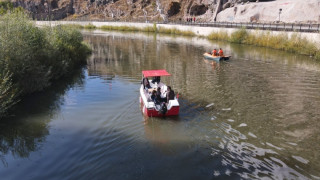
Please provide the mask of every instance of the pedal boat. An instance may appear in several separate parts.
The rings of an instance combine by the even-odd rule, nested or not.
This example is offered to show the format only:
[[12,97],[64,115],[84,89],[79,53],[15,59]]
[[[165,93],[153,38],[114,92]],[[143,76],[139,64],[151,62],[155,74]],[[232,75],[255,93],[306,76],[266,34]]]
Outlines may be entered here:
[[[175,116],[179,114],[179,103],[176,94],[173,100],[169,100],[169,102],[165,103],[157,104],[151,100],[151,95],[153,90],[157,90],[158,87],[161,87],[161,96],[162,98],[166,98],[166,94],[167,86],[162,82],[156,83],[158,82],[152,83],[152,80],[149,80],[149,81],[151,88],[148,89],[144,88],[144,86],[143,81],[140,88],[140,101],[141,107],[143,114],[149,117],[154,117],[171,116]],[[146,71],[142,71],[143,78],[169,76],[171,75],[165,70],[144,70]]]

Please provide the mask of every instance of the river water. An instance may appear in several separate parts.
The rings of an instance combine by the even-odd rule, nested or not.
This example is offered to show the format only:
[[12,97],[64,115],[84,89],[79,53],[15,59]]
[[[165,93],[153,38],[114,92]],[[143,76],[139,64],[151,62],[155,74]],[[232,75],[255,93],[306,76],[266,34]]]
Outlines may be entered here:
[[[84,32],[84,39],[93,47],[93,54],[88,60],[88,66],[73,77],[66,79],[46,92],[28,97],[17,107],[15,115],[6,120],[0,122],[0,177],[6,179],[232,179],[320,179],[320,110],[320,64],[315,62],[312,58],[264,48],[209,41],[205,39],[178,37],[148,34],[107,32]],[[180,112],[179,117],[153,118],[145,118],[141,112],[139,102],[139,90],[142,70],[165,69],[173,75],[162,79],[167,84],[172,86],[174,91],[179,94]],[[204,60],[202,54],[206,51],[220,47],[224,48],[225,53],[233,56],[228,62],[214,63]]]

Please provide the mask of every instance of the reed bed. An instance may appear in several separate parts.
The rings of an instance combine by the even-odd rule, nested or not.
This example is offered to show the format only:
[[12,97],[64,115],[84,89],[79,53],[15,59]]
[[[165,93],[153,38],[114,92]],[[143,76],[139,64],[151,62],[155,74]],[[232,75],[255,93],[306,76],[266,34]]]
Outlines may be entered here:
[[309,41],[305,38],[301,37],[300,33],[294,33],[289,37],[287,33],[284,32],[277,35],[272,34],[270,31],[252,31],[250,32],[245,29],[240,29],[230,34],[229,36],[227,32],[221,31],[217,32],[213,32],[206,38],[213,40],[222,40],[234,43],[252,45],[271,48],[300,54],[312,56],[319,60],[320,60],[320,52],[315,43]]
[[[212,40],[218,40],[227,41],[233,43],[252,45],[277,49],[300,54],[307,55],[315,57],[315,59],[320,60],[320,51],[316,44],[309,41],[305,38],[301,37],[300,33],[294,33],[290,38],[286,32],[276,35],[269,31],[249,31],[244,28],[242,28],[234,32],[229,35],[227,31],[223,31],[213,32],[204,38]],[[82,28],[87,29],[99,29],[109,31],[109,30],[116,31],[123,31],[146,32],[151,32],[155,33],[175,35],[190,36],[197,36],[193,31],[183,31],[176,28],[169,28],[159,27],[158,29],[155,23],[153,26],[149,26],[144,28],[140,28],[131,26],[110,26],[92,27],[93,25],[82,26]]]
[[195,33],[191,31],[184,31],[174,28],[166,28],[160,27],[157,32],[159,33],[168,34],[175,35],[190,36],[195,36]]
[[[195,33],[191,31],[185,31],[179,30],[175,28],[162,28],[164,27],[157,28],[156,24],[152,25],[154,26],[149,26],[141,28],[132,26],[112,26],[106,25],[98,27],[95,26],[91,24],[87,24],[89,25],[81,26],[76,26],[80,29],[89,29],[87,30],[94,29],[98,29],[106,31],[122,31],[141,32],[148,32],[166,34],[176,35],[191,36],[195,36]],[[72,25],[65,25],[68,26],[74,26]]]

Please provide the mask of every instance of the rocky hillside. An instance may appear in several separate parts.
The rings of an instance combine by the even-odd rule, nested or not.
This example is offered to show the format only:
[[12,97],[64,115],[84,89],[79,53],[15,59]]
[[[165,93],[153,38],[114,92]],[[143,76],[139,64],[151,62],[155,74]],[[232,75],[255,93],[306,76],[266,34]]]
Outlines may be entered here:
[[34,19],[48,19],[50,16],[52,20],[67,19],[98,20],[133,21],[184,21],[189,17],[195,17],[198,22],[228,21],[235,22],[273,22],[278,20],[280,7],[282,10],[281,14],[283,18],[281,21],[290,22],[307,22],[320,23],[320,0],[273,0],[275,1],[267,0],[10,0],[16,6],[21,6],[29,11],[31,15]]

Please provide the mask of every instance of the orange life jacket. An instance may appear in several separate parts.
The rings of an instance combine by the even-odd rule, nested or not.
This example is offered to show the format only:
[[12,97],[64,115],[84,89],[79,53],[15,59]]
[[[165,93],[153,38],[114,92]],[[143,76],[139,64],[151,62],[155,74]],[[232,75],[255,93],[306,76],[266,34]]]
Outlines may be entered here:
[[218,53],[219,53],[219,56],[223,56],[223,51],[220,49]]
[[212,53],[213,56],[216,56],[217,55],[217,51],[215,50],[213,50]]

